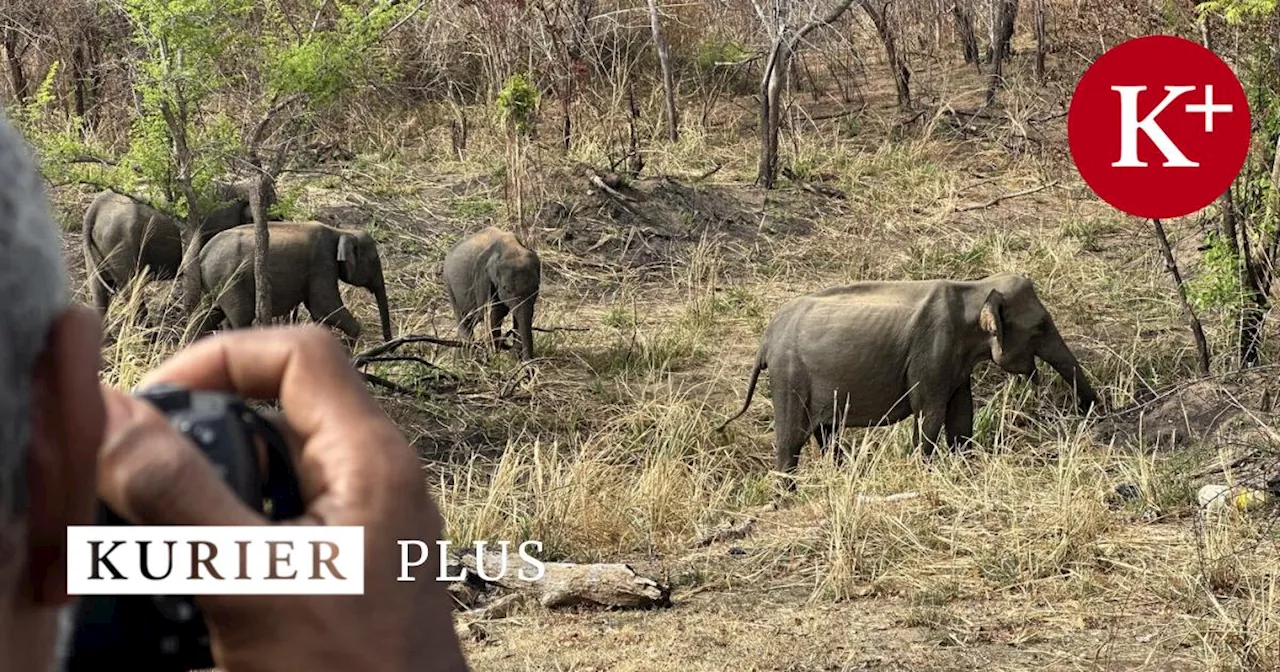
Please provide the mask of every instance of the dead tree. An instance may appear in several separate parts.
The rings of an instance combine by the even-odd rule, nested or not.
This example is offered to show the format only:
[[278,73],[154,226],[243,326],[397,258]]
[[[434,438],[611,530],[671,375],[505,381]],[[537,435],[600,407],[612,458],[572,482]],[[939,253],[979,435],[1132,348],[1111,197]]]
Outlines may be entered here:
[[1191,330],[1196,345],[1198,357],[1198,367],[1201,374],[1206,375],[1210,374],[1210,356],[1206,338],[1200,321],[1189,301],[1185,285],[1174,256],[1166,233],[1160,219],[1152,219],[1157,240],[1159,245],[1167,268],[1174,283],[1179,299],[1179,304]]
[[673,143],[678,140],[678,116],[675,98],[675,85],[667,43],[662,33],[660,12],[656,0],[648,0],[648,4],[653,40],[658,54],[663,80],[665,102],[668,126],[668,139]]
[[[1280,211],[1280,138],[1277,138],[1264,194],[1259,198],[1258,175],[1269,169],[1255,160],[1246,165],[1246,169],[1222,198],[1223,222],[1223,237],[1233,255],[1240,260],[1240,279],[1244,294],[1239,320],[1239,356],[1241,368],[1251,368],[1261,364],[1261,344],[1265,319],[1272,306],[1270,296],[1275,283],[1276,265],[1280,258],[1280,226],[1270,233],[1270,239],[1257,241],[1257,250],[1250,236],[1250,222],[1269,219]],[[1255,145],[1254,151],[1261,155],[1261,148]],[[1249,191],[1255,192],[1250,199]]]
[[1013,34],[1018,4],[1017,0],[992,0],[997,9],[994,17],[993,42],[989,51],[991,55],[991,67],[986,97],[986,104],[990,105],[994,103],[996,92],[1003,84],[1003,65],[1010,53],[1010,45]]
[[1035,75],[1039,83],[1043,84],[1045,80],[1045,66],[1047,33],[1045,23],[1046,4],[1045,0],[1033,0],[1033,17],[1036,42],[1035,67]]
[[972,63],[979,72],[981,71],[979,60],[979,48],[977,39],[974,32],[971,0],[956,0],[952,6],[952,12],[955,19],[958,38],[960,42],[965,63]]
[[897,28],[889,15],[891,0],[882,0],[878,3],[871,0],[860,0],[859,3],[866,12],[873,23],[884,48],[891,76],[894,81],[899,109],[903,112],[907,112],[911,109],[910,74],[905,58],[897,46]]
[[[254,175],[246,182],[214,185],[214,195],[218,207],[249,206],[256,226],[255,281],[258,294],[255,313],[262,324],[262,316],[271,314],[268,298],[265,313],[262,292],[269,291],[269,281],[265,273],[267,268],[268,210],[276,201],[275,178],[284,166],[287,156],[300,134],[296,132],[281,133],[287,138],[277,147],[273,162],[268,167],[260,155],[263,143],[273,122],[280,121],[282,127],[292,123],[290,130],[296,131],[296,122],[300,119],[294,106],[306,100],[305,95],[294,95],[275,101],[249,133],[245,144],[248,149],[248,163]],[[184,313],[189,316],[193,315],[201,300],[201,289],[197,264],[200,250],[215,231],[210,230],[197,208],[197,197],[191,181],[190,165],[194,158],[186,142],[185,119],[177,116],[165,100],[161,102],[162,109],[174,140],[175,158],[178,168],[177,182],[188,203],[187,221],[179,223],[183,231],[185,245],[176,280],[181,294]],[[282,118],[282,113],[294,108],[293,116]]]
[[32,93],[32,87],[26,64],[27,55],[34,48],[44,26],[44,21],[47,7],[44,2],[5,2],[0,17],[0,44],[4,49],[9,81],[14,97],[14,101],[20,104],[25,103]]
[[161,99],[160,108],[172,141],[174,162],[177,168],[175,178],[178,189],[186,203],[187,211],[185,222],[178,222],[186,243],[178,271],[176,284],[181,293],[181,300],[189,316],[200,301],[199,273],[194,269],[203,242],[201,232],[201,217],[199,202],[193,181],[193,166],[195,159],[188,142],[188,108],[180,85],[176,90],[173,101]]
[[265,203],[270,202],[271,198],[267,192],[269,176],[259,175],[254,178],[254,186],[250,194],[250,206],[255,225],[255,252],[254,257],[255,303],[256,321],[261,326],[269,325],[272,320],[271,284],[268,271],[269,245],[269,229]]
[[760,92],[759,129],[761,145],[756,183],[769,190],[775,186],[778,165],[778,146],[784,94],[790,69],[791,60],[810,33],[822,27],[832,24],[852,5],[854,0],[840,0],[823,15],[813,19],[797,30],[790,25],[791,0],[774,0],[773,20],[769,28],[773,33],[773,43],[763,71]]

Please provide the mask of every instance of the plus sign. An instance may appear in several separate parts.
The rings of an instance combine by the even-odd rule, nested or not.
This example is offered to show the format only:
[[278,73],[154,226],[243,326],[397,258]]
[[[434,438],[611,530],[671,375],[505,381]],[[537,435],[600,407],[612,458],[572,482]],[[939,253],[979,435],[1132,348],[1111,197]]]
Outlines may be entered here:
[[1199,113],[1204,115],[1205,119],[1205,132],[1213,132],[1213,114],[1220,112],[1233,112],[1233,105],[1227,104],[1217,105],[1213,104],[1213,85],[1205,85],[1205,98],[1203,104],[1189,104],[1185,106],[1185,111],[1189,113]]

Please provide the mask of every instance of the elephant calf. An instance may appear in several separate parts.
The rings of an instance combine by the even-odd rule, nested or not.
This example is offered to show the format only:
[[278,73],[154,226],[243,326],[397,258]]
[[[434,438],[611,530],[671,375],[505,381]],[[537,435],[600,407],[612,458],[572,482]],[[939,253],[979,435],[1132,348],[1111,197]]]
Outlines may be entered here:
[[[361,327],[342,302],[338,281],[370,290],[377,303],[384,340],[392,339],[389,309],[382,267],[376,243],[367,232],[342,230],[316,222],[272,222],[269,235],[268,266],[273,317],[284,317],[302,303],[315,320],[339,329],[347,336],[348,344],[354,344]],[[231,328],[248,327],[256,314],[254,265],[256,225],[246,225],[229,229],[213,237],[200,252],[199,269],[202,290],[212,297],[213,305],[196,328],[194,336],[199,337],[214,329],[225,319]]]
[[[96,196],[85,213],[82,231],[82,246],[94,305],[100,313],[106,313],[114,293],[146,268],[151,280],[173,280],[178,274],[184,253],[180,226],[172,216],[126,195],[105,189]],[[196,248],[202,246],[216,234],[233,227],[251,223],[253,219],[249,204],[249,193],[255,184],[251,179],[232,183],[214,182],[214,196],[223,203],[202,217]],[[275,204],[276,196],[272,187],[263,206],[269,208]]]
[[541,264],[537,254],[523,245],[514,234],[493,227],[487,227],[456,244],[447,254],[444,261],[443,275],[446,292],[457,317],[460,338],[472,342],[475,327],[487,309],[489,329],[494,348],[500,344],[502,323],[509,312],[521,343],[521,358],[526,361],[534,358],[534,347],[532,335],[534,311],[540,288]]
[[973,435],[972,371],[979,362],[991,360],[1011,374],[1032,375],[1036,356],[1046,361],[1072,385],[1083,413],[1098,403],[1098,396],[1037,295],[1031,280],[1021,275],[1003,272],[977,281],[943,280],[857,283],[829,288],[786,302],[763,333],[742,409],[717,429],[721,430],[749,409],[761,370],[769,370],[774,414],[776,470],[789,474],[795,470],[802,447],[812,437],[825,449],[837,427],[886,426],[919,415],[915,441],[930,457],[945,425],[948,441],[954,449]]

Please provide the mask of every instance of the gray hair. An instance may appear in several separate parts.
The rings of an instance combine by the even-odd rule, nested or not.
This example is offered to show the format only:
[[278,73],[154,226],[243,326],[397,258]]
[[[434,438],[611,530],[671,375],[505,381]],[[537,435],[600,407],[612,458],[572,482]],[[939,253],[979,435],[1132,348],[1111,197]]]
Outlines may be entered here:
[[51,215],[42,179],[27,143],[7,119],[0,115],[0,525],[24,514],[27,500],[25,467],[31,438],[31,408],[32,380],[37,359],[44,350],[49,329],[69,301],[67,273],[62,259],[58,228]]

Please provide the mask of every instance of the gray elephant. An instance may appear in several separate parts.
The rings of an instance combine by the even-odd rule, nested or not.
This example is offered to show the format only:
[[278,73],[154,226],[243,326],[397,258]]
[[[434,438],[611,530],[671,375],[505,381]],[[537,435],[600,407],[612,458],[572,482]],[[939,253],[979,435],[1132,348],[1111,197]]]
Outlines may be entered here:
[[473,341],[475,328],[487,310],[488,326],[494,347],[498,348],[502,335],[501,324],[509,313],[521,343],[521,359],[527,361],[533,359],[535,354],[532,332],[535,307],[540,291],[541,267],[540,258],[514,235],[495,227],[488,227],[457,243],[446,255],[443,266],[443,276],[446,292],[456,316],[460,338],[469,343]]
[[[338,329],[346,335],[348,345],[353,345],[361,330],[359,324],[343,303],[338,285],[339,281],[366,289],[372,293],[378,306],[383,338],[390,341],[392,333],[384,275],[376,242],[368,232],[334,228],[318,222],[273,222],[270,229],[268,259],[273,317],[286,316],[300,304],[305,306],[314,320]],[[252,325],[256,313],[254,265],[256,225],[244,225],[227,230],[213,237],[200,252],[198,269],[202,291],[211,297],[212,303],[192,334],[193,339],[205,335],[225,320],[231,329]]]
[[976,281],[941,280],[857,283],[832,287],[786,302],[764,331],[741,410],[718,427],[720,431],[749,408],[761,370],[769,370],[774,411],[776,469],[787,474],[795,470],[802,447],[812,436],[825,451],[837,427],[886,426],[919,415],[915,441],[931,457],[944,429],[952,449],[970,440],[973,432],[972,370],[979,362],[991,360],[1010,374],[1033,375],[1036,356],[1046,361],[1073,387],[1082,413],[1100,402],[1078,361],[1065,342],[1027,276],[1004,272]]
[[[174,280],[180,270],[184,248],[180,228],[174,217],[126,195],[107,190],[96,195],[83,219],[82,244],[93,303],[100,312],[105,313],[114,294],[147,268],[149,280]],[[214,196],[221,204],[202,218],[197,245],[202,246],[218,232],[253,222],[248,193],[255,183],[248,181],[214,184]],[[275,202],[274,189],[268,189],[267,209]]]

